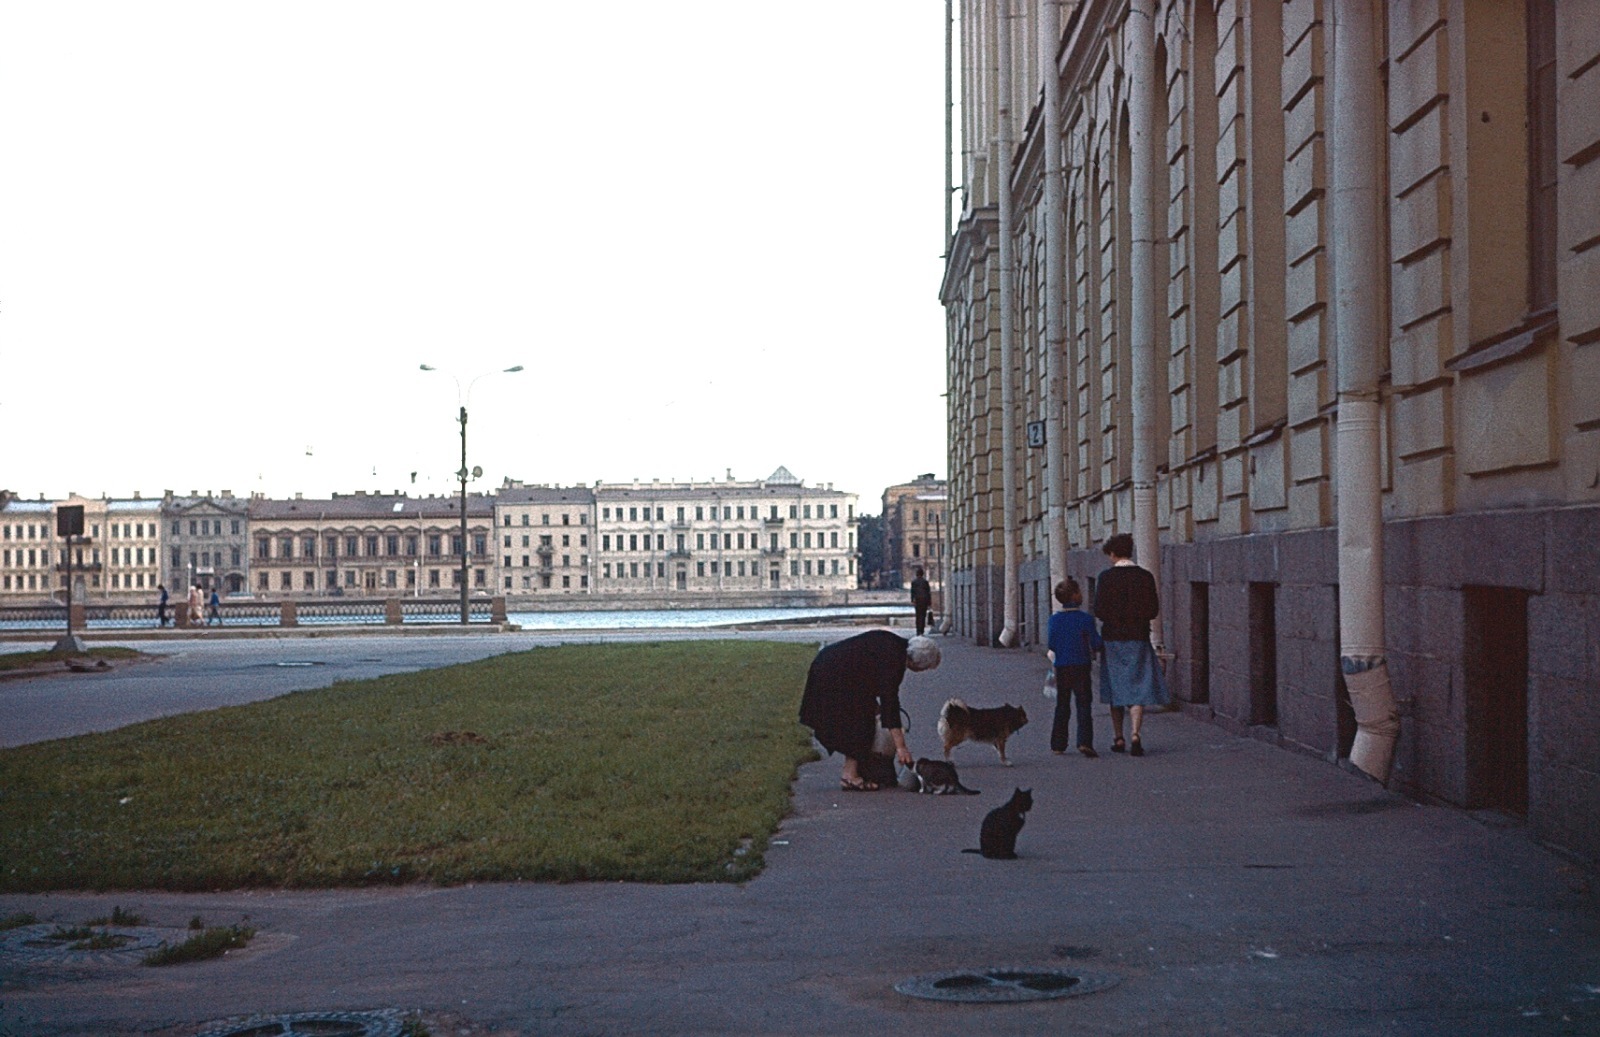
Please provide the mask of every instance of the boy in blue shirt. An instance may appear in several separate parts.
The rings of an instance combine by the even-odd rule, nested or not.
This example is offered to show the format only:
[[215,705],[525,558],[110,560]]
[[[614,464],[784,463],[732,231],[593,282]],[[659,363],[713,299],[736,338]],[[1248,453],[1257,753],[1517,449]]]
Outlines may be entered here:
[[1048,627],[1049,656],[1054,665],[1057,685],[1057,699],[1050,741],[1052,751],[1058,755],[1066,753],[1071,714],[1074,700],[1078,711],[1077,750],[1087,758],[1096,758],[1098,754],[1093,747],[1091,668],[1093,655],[1101,650],[1102,642],[1093,618],[1081,610],[1083,597],[1076,579],[1068,578],[1055,587],[1054,596],[1063,608],[1050,616]]

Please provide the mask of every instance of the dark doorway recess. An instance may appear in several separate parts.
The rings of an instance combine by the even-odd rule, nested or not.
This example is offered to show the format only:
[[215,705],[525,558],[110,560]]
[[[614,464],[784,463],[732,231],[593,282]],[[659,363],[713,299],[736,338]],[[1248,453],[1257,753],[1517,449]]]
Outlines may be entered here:
[[1249,586],[1248,620],[1249,628],[1251,708],[1250,724],[1260,726],[1276,726],[1278,721],[1277,682],[1276,583],[1252,582]]
[[1350,755],[1357,733],[1358,727],[1342,665],[1336,664],[1343,659],[1342,646],[1342,619],[1339,589],[1336,585],[1333,589],[1334,615],[1339,618],[1335,625],[1335,695],[1337,758],[1346,760]]
[[1188,700],[1193,703],[1202,704],[1209,703],[1210,624],[1210,585],[1205,582],[1190,582],[1190,663]]
[[1528,812],[1528,593],[1515,588],[1463,587],[1464,618],[1462,654],[1466,699],[1468,806],[1492,809],[1520,817]]

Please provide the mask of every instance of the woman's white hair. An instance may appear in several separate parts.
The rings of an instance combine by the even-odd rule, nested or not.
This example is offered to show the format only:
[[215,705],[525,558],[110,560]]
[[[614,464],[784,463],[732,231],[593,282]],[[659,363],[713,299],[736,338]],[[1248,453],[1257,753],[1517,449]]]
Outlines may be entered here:
[[907,651],[907,668],[913,671],[926,671],[937,667],[940,662],[940,651],[936,642],[930,637],[919,635],[909,639]]

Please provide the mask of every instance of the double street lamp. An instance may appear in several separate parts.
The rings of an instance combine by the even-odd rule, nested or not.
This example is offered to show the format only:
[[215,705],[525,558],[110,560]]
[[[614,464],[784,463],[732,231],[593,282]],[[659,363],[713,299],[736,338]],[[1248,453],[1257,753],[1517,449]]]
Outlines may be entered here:
[[470,622],[469,603],[469,559],[470,555],[468,535],[467,486],[469,477],[475,477],[481,474],[481,469],[469,470],[467,466],[467,431],[468,413],[467,406],[473,386],[478,380],[492,374],[521,372],[523,367],[518,365],[496,371],[484,372],[475,376],[468,382],[464,391],[459,377],[452,373],[424,363],[419,366],[423,372],[437,372],[449,374],[455,382],[458,395],[461,453],[460,467],[457,474],[460,482],[460,528],[461,550],[460,573],[460,623],[465,624]]

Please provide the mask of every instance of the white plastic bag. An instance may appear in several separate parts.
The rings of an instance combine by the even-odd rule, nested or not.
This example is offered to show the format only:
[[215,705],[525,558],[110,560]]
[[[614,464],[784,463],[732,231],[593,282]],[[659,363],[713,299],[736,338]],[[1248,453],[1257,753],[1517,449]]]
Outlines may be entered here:
[[1057,689],[1056,672],[1053,666],[1047,673],[1042,691],[1044,699],[1053,700],[1057,698]]

